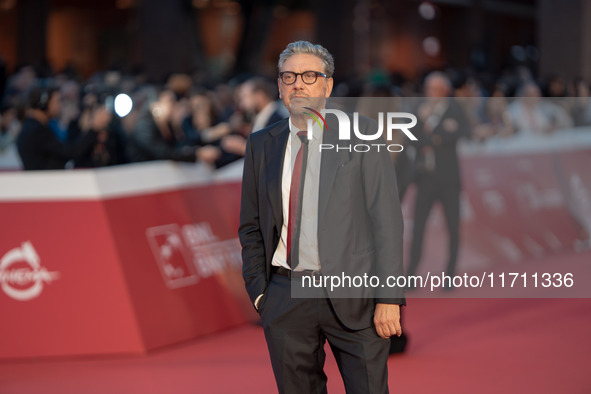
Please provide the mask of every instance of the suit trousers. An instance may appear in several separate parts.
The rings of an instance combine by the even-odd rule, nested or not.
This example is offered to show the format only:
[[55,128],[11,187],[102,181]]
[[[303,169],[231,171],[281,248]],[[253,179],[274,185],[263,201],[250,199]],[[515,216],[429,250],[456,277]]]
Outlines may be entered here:
[[259,308],[272,365],[279,393],[326,393],[327,378],[323,370],[325,359],[324,345],[327,340],[337,362],[347,393],[388,393],[388,384],[387,361],[390,345],[390,340],[379,337],[374,326],[359,330],[351,330],[341,324],[323,288],[314,289],[314,298],[291,298],[291,286],[301,286],[301,278],[289,278],[274,273],[261,301]]
[[460,210],[460,189],[459,185],[453,183],[447,184],[430,179],[421,181],[417,183],[417,193],[415,203],[413,233],[409,268],[406,275],[415,275],[421,258],[424,233],[426,224],[433,205],[436,201],[440,201],[444,210],[449,238],[449,245],[448,250],[449,256],[445,272],[447,275],[452,276],[455,274],[455,268],[458,256],[459,240]]

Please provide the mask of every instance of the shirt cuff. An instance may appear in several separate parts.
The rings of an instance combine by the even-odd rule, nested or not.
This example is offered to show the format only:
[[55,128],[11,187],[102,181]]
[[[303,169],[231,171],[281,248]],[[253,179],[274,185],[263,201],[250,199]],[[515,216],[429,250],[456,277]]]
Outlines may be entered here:
[[257,311],[258,311],[259,304],[261,299],[264,294],[265,293],[261,294],[255,299],[254,306]]

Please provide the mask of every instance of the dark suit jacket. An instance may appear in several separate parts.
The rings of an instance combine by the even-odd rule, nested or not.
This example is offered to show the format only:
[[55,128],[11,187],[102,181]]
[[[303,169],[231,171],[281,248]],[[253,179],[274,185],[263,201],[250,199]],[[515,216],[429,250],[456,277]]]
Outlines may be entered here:
[[282,120],[286,118],[285,117],[281,111],[278,110],[280,109],[276,109],[271,115],[267,121],[265,127],[267,127],[273,125],[273,124]]
[[[233,153],[226,152],[221,146],[219,146],[219,140],[217,144],[221,150],[221,156],[216,160],[215,164],[216,168],[219,168],[226,165],[243,158],[243,156]],[[265,127],[270,126],[280,121],[285,118],[283,114],[278,110],[275,110],[271,115],[267,121]]]
[[[318,251],[323,275],[351,276],[376,275],[381,277],[383,285],[388,275],[398,276],[403,274],[402,257],[403,221],[398,197],[393,164],[387,151],[383,146],[379,154],[375,149],[366,153],[330,150],[322,151],[320,175],[318,221]],[[253,303],[258,296],[264,293],[271,276],[271,264],[283,223],[281,185],[282,165],[289,133],[288,119],[250,135],[247,145],[244,167],[239,235],[242,246],[243,272],[247,291]],[[387,287],[348,289],[340,288],[329,294],[334,309],[341,322],[350,329],[363,329],[373,325],[373,314],[376,302],[404,304],[404,289]],[[343,145],[372,142],[357,140],[354,136],[352,141],[338,141],[338,124],[330,121],[335,116],[329,116],[328,130],[323,132],[323,144]],[[368,119],[360,117],[360,130],[376,131],[377,126]]]
[[168,160],[188,162],[196,162],[196,148],[191,146],[181,145],[177,140],[174,133],[171,133],[170,139],[166,140],[158,128],[151,114],[146,114],[143,118],[139,119],[135,127],[134,132],[130,134],[127,146],[127,154],[131,162],[140,162],[154,160]]

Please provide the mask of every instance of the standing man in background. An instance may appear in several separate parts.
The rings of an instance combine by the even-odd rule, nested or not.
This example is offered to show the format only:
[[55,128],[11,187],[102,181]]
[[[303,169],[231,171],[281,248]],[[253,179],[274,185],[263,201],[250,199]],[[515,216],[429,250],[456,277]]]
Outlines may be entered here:
[[[307,131],[308,110],[321,111],[332,91],[334,66],[333,57],[324,47],[304,41],[290,43],[280,56],[278,85],[281,98],[290,114],[289,118],[250,135],[245,153],[239,235],[242,246],[243,274],[247,291],[261,317],[277,385],[280,393],[325,393],[327,379],[323,369],[325,357],[324,345],[327,340],[336,359],[348,393],[388,393],[387,360],[391,336],[400,335],[400,305],[405,303],[403,289],[363,288],[356,292],[330,291],[326,288],[307,289],[307,297],[293,297],[293,292],[302,290],[306,279],[322,276],[350,276],[377,275],[381,277],[402,275],[402,246],[403,224],[393,165],[386,150],[357,153],[344,150],[319,150],[320,144],[338,144],[339,125],[333,117],[328,117],[326,127],[314,126],[309,139]],[[365,134],[375,133],[377,125],[360,116],[358,129]],[[350,142],[358,142],[355,135]]]
[[417,192],[414,213],[414,222],[410,261],[407,275],[411,276],[416,274],[422,251],[425,226],[434,202],[440,201],[444,210],[449,238],[449,257],[445,271],[446,275],[453,277],[458,256],[459,240],[461,179],[457,152],[457,144],[460,138],[469,137],[468,120],[460,105],[450,97],[453,89],[450,81],[446,74],[436,71],[427,75],[424,84],[425,100],[419,107],[417,113],[418,123],[414,129],[417,133],[416,150],[415,182],[417,186]]
[[252,132],[256,132],[285,118],[286,115],[280,106],[275,100],[277,96],[277,89],[268,81],[262,77],[253,77],[244,82],[240,87],[239,102],[240,108],[245,111],[248,115],[252,117]]
[[[276,101],[277,91],[276,87],[262,77],[253,77],[244,82],[239,88],[238,101],[239,106],[248,120],[251,127],[249,134],[256,132],[281,120],[287,117],[285,108]],[[238,135],[228,135],[223,138],[221,144],[224,151],[238,155],[243,157],[246,150],[246,136]]]

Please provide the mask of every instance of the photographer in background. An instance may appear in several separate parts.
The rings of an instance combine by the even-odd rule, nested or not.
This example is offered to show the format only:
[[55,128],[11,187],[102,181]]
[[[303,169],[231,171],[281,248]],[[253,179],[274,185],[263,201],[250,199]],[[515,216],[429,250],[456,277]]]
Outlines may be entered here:
[[169,160],[187,162],[194,162],[198,161],[212,165],[220,156],[219,148],[212,146],[194,146],[192,141],[187,138],[182,126],[184,120],[188,115],[188,102],[177,100],[175,93],[170,90],[166,89],[158,93],[158,98],[146,106],[146,110],[141,114],[129,136],[127,148],[127,153],[131,162],[139,162],[157,160]]
[[287,110],[275,100],[278,94],[276,86],[269,81],[262,77],[254,77],[249,79],[240,85],[238,89],[237,99],[239,111],[237,113],[242,112],[246,127],[242,127],[245,132],[231,134],[223,138],[221,142],[222,149],[227,153],[236,155],[243,158],[246,150],[246,139],[251,132],[254,133],[289,116]]
[[96,144],[98,132],[105,130],[111,120],[111,116],[104,107],[96,109],[92,115],[91,126],[78,140],[72,143],[67,143],[60,141],[48,125],[50,119],[59,117],[61,109],[61,99],[59,90],[34,83],[27,96],[27,108],[21,131],[17,139],[17,147],[25,170],[39,170],[64,169],[68,161],[82,157],[92,150]]
[[97,141],[92,150],[88,151],[85,155],[78,157],[75,161],[75,168],[90,168],[107,166],[127,163],[126,150],[126,135],[122,128],[120,117],[114,115],[113,96],[106,93],[98,93],[93,89],[88,89],[82,98],[81,107],[81,113],[76,119],[72,120],[68,127],[68,141],[76,141],[84,137],[89,131],[93,129],[93,120],[96,112],[106,110],[109,115],[109,123],[102,129],[98,130]]

